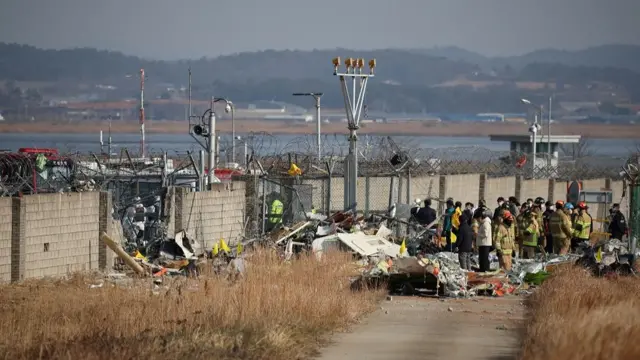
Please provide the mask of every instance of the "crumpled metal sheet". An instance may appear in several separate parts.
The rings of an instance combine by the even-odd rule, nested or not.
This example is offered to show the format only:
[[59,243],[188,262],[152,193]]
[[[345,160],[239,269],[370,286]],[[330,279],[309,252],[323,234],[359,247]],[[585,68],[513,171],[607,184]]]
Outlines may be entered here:
[[467,288],[467,277],[466,272],[461,269],[457,258],[457,254],[449,252],[443,252],[433,255],[426,255],[427,258],[433,262],[439,264],[439,271],[437,277],[443,287],[444,293],[446,296],[457,297],[470,295],[470,294]]

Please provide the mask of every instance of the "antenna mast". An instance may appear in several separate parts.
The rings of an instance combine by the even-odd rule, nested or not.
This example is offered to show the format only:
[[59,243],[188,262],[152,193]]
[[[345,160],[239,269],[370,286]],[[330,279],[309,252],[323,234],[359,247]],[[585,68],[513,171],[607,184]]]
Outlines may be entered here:
[[145,119],[144,104],[144,87],[145,73],[144,69],[140,69],[140,111],[139,115],[140,125],[141,138],[140,142],[141,150],[141,157],[145,159],[145,130],[144,123]]

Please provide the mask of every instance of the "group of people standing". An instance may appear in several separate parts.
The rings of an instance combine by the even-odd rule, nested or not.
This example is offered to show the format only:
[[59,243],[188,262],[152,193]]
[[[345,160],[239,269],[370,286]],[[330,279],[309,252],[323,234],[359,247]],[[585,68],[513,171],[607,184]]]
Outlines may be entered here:
[[[438,234],[447,241],[442,250],[458,253],[461,268],[471,270],[471,255],[477,252],[479,256],[479,272],[490,271],[489,253],[495,249],[501,267],[507,271],[511,270],[513,258],[532,259],[537,251],[562,255],[575,250],[581,242],[588,241],[593,230],[593,220],[588,211],[589,207],[583,202],[578,202],[575,207],[572,203],[559,200],[553,203],[542,198],[529,199],[520,205],[516,197],[504,198],[499,196],[496,209],[491,210],[482,200],[477,208],[471,203],[454,202],[452,198],[447,199],[442,223],[438,224],[435,210],[431,208],[431,200],[425,200],[425,207],[412,212],[419,223],[442,231]],[[626,222],[618,204],[614,204],[610,211],[608,231],[613,238],[621,239],[627,231]]]

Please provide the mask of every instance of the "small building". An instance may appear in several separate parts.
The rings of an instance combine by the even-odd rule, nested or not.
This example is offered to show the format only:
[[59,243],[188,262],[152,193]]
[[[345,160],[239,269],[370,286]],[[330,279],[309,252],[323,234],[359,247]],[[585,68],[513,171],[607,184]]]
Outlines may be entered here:
[[516,135],[490,135],[490,141],[510,142],[510,149],[512,153],[520,153],[526,156],[526,162],[525,166],[530,169],[532,165],[535,165],[535,169],[541,169],[547,167],[551,168],[545,171],[545,177],[553,172],[550,170],[557,168],[558,164],[560,146],[564,144],[579,144],[581,137],[580,135],[542,135],[536,136],[536,155],[532,161],[533,149],[533,134],[518,134]]

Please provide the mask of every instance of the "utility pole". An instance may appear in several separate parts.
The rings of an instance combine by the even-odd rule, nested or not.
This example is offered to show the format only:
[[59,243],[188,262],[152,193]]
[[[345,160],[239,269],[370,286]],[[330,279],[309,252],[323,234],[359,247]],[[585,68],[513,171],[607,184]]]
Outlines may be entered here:
[[144,89],[145,73],[144,69],[140,69],[140,108],[139,113],[140,129],[141,137],[140,144],[141,148],[140,152],[141,154],[141,158],[145,158],[145,127],[144,123],[145,121],[144,98]]
[[209,155],[208,164],[208,187],[210,190],[215,178],[215,167],[216,145],[216,121],[214,109],[215,98],[212,95],[210,106],[211,110],[209,114],[209,118],[208,127],[209,131],[208,142],[208,157]]
[[309,93],[295,93],[291,95],[296,96],[309,96],[313,97],[315,101],[316,113],[316,122],[317,122],[316,126],[317,134],[317,150],[318,162],[321,162],[322,151],[321,146],[321,118],[320,116],[321,98],[324,94],[321,92],[313,92]]
[[[189,133],[209,156],[208,161],[208,180],[209,184],[206,188],[210,188],[213,183],[216,182],[215,172],[217,148],[216,117],[214,106],[216,102],[224,101],[226,103],[225,110],[227,113],[233,111],[232,102],[224,98],[216,98],[212,96],[210,103],[210,108],[205,111],[202,116],[190,116],[189,118],[195,117],[199,119],[200,123],[191,127],[191,120],[189,123]],[[201,175],[203,184],[202,188],[204,188],[204,175]],[[206,139],[206,142],[201,141],[199,137]],[[205,125],[205,118],[209,119]]]
[[[357,138],[357,134],[369,77],[374,77],[374,70],[376,66],[376,60],[373,59],[368,62],[369,68],[368,74],[362,72],[365,65],[365,59],[346,58],[344,64],[347,70],[344,72],[339,72],[341,61],[340,57],[336,57],[332,61],[334,69],[333,74],[339,77],[347,118],[349,134],[349,153],[345,160],[344,193],[344,209],[353,209],[355,214],[357,208],[356,200],[358,171]],[[350,95],[346,78],[352,78],[352,90]]]
[[551,129],[552,113],[551,115],[552,107],[552,100],[553,96],[552,94],[549,98],[548,118],[547,127],[547,139],[548,161],[548,165],[550,168],[551,164],[552,155],[551,142]]

